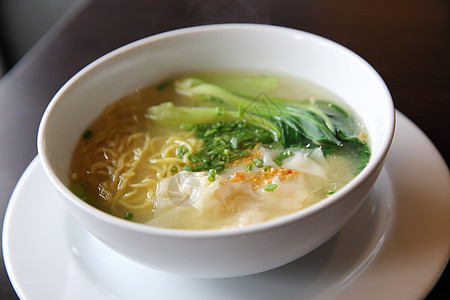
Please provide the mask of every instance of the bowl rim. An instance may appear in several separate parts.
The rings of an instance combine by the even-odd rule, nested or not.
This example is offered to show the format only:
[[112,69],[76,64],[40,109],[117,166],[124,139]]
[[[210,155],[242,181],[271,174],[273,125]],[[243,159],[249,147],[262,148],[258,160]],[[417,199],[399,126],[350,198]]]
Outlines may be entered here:
[[[225,24],[214,24],[194,26],[167,31],[143,38],[120,47],[100,57],[87,65],[70,78],[53,97],[46,109],[39,125],[37,145],[39,157],[44,170],[51,182],[65,198],[80,209],[104,223],[124,228],[131,231],[148,234],[155,236],[177,238],[195,238],[202,239],[248,235],[278,228],[301,219],[316,214],[326,207],[334,205],[342,198],[357,188],[359,184],[367,180],[373,172],[375,172],[384,161],[393,139],[396,121],[394,104],[390,93],[383,79],[369,63],[353,51],[334,41],[312,33],[297,29],[274,25],[246,23],[227,23]],[[176,229],[152,226],[133,222],[111,215],[92,206],[77,197],[67,188],[53,171],[51,167],[50,160],[46,155],[45,139],[48,121],[52,115],[52,111],[56,108],[63,97],[79,80],[97,69],[104,63],[114,59],[135,48],[139,48],[163,39],[170,39],[182,35],[222,30],[227,31],[234,30],[238,32],[244,30],[257,30],[290,33],[294,37],[300,36],[324,43],[336,48],[346,55],[350,55],[354,59],[369,72],[382,88],[388,108],[386,122],[386,131],[380,143],[378,152],[370,158],[368,165],[353,179],[334,194],[310,206],[283,216],[263,222],[242,227],[221,229]]]

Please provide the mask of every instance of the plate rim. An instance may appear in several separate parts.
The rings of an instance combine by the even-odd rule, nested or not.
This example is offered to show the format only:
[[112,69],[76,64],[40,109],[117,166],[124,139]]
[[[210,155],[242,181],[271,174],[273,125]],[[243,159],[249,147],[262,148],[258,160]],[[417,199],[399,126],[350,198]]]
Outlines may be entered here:
[[[14,263],[8,246],[11,232],[10,230],[11,225],[14,221],[12,216],[16,210],[17,202],[19,201],[21,192],[25,187],[26,182],[40,165],[40,161],[37,155],[31,162],[21,176],[12,194],[6,210],[3,228],[2,240],[3,244],[3,257],[8,276],[14,289],[19,297],[23,300],[27,298],[21,284],[17,279],[14,273]],[[434,149],[434,153],[428,156],[437,161],[434,162],[443,164],[442,170],[437,171],[447,173],[447,176],[450,180],[450,173],[443,158],[433,143],[423,132],[423,131],[404,115],[396,110],[397,118],[397,123],[402,122],[402,126],[406,127],[422,136],[428,148]],[[417,290],[421,290],[421,294],[416,296],[425,297],[434,286],[445,269],[449,259],[450,249],[448,246],[447,257],[442,257],[439,266],[435,268],[434,275],[428,279],[427,283],[423,283],[421,289],[415,288]],[[389,236],[384,242],[381,248],[385,247],[385,243],[389,242]],[[396,143],[398,131],[394,137],[393,145]],[[385,167],[389,169],[389,166],[386,166],[389,162],[389,153]],[[394,211],[394,222],[397,217]],[[376,263],[376,259],[370,263],[372,264]],[[397,124],[397,129],[402,127]],[[355,282],[353,282],[346,286],[349,286]],[[387,175],[391,175],[389,171]],[[354,281],[358,281],[357,277]],[[367,270],[362,271],[367,273]],[[449,244],[450,240],[446,242]]]

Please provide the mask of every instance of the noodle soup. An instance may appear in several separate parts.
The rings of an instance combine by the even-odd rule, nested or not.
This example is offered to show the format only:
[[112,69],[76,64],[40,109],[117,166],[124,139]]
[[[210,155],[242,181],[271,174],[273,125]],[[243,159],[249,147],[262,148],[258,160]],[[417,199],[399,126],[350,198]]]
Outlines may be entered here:
[[167,80],[137,91],[107,107],[83,134],[75,149],[71,163],[71,189],[76,195],[97,208],[121,218],[154,226],[185,229],[204,229],[240,227],[262,222],[300,210],[334,193],[347,183],[365,167],[370,156],[365,129],[355,114],[330,92],[303,80],[276,76],[245,76],[243,75],[215,74],[192,74]]

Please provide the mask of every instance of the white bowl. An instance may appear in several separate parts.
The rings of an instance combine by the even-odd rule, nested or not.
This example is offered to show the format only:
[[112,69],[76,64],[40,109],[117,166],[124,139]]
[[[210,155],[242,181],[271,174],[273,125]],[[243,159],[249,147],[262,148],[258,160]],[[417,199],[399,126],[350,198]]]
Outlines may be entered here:
[[[387,87],[374,69],[364,60],[349,50],[327,39],[297,30],[267,25],[245,24],[224,24],[187,28],[156,35],[130,44],[108,54],[87,66],[66,83],[51,101],[41,121],[38,137],[38,151],[44,170],[70,212],[96,237],[105,244],[128,258],[155,269],[196,277],[227,277],[251,274],[271,269],[293,261],[321,245],[341,229],[360,206],[379,175],[393,137],[395,118],[393,103]],[[264,70],[304,78],[325,87],[347,101],[364,121],[369,135],[372,154],[369,164],[358,176],[338,192],[316,204],[286,216],[263,223],[242,228],[219,230],[181,230],[150,227],[115,217],[98,210],[79,199],[69,191],[69,165],[72,153],[79,136],[107,105],[143,86],[157,82],[172,75],[186,72],[223,69],[232,70]]]

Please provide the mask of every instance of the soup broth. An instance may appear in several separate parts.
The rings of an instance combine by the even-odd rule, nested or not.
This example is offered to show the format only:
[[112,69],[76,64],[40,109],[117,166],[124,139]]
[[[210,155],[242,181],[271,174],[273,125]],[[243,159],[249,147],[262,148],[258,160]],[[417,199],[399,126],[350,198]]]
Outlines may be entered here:
[[76,195],[97,208],[118,217],[154,226],[185,229],[207,229],[240,227],[262,222],[297,211],[327,197],[347,184],[366,164],[370,154],[363,125],[357,117],[336,95],[307,81],[281,76],[255,76],[208,73],[188,75],[169,79],[136,91],[107,107],[82,135],[73,153],[70,176],[72,190]]

